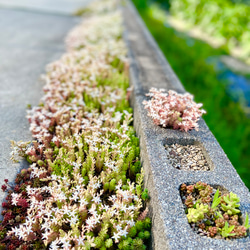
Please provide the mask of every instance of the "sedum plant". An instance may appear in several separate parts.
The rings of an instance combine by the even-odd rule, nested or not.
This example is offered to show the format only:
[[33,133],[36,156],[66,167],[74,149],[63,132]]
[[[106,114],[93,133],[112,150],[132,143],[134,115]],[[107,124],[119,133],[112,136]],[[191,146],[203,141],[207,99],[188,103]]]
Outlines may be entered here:
[[[27,117],[30,123],[30,130],[34,138],[33,142],[12,142],[13,150],[12,159],[18,161],[20,157],[25,157],[31,164],[27,170],[23,170],[17,176],[14,185],[10,185],[7,179],[1,189],[8,192],[6,201],[3,205],[3,220],[0,226],[0,249],[146,249],[147,242],[150,237],[151,220],[147,216],[148,210],[144,201],[149,199],[148,190],[143,188],[143,172],[139,158],[139,140],[135,135],[132,125],[132,111],[129,105],[127,96],[128,80],[128,64],[126,56],[126,48],[122,38],[122,19],[115,0],[106,0],[89,7],[91,14],[77,27],[70,33],[66,40],[68,51],[63,57],[47,66],[47,73],[44,77],[46,83],[40,105],[29,110]],[[98,15],[95,11],[96,6]]]
[[179,94],[172,90],[170,90],[166,94],[164,89],[151,88],[147,96],[151,97],[151,99],[147,101],[143,101],[143,103],[148,112],[148,116],[150,116],[153,120],[156,125],[160,125],[164,127],[169,127],[174,129],[178,129],[182,131],[186,131],[193,129],[198,129],[198,125],[197,122],[202,115],[202,114],[206,113],[204,110],[200,109],[202,106],[202,104],[196,104],[193,100],[193,96],[188,93],[184,94]]
[[235,227],[235,225],[231,225],[230,228],[228,223],[226,220],[224,227],[221,229],[221,233],[222,237],[226,238],[231,236],[235,236],[237,234],[233,233],[232,232]]
[[221,204],[222,210],[226,212],[230,215],[236,214],[241,212],[239,211],[241,210],[237,209],[240,205],[237,203],[240,202],[240,201],[236,194],[235,194],[231,192],[229,193],[231,194],[228,194],[222,197],[222,199],[224,203]]
[[197,204],[195,208],[190,208],[189,207],[187,216],[189,223],[192,222],[198,222],[200,220],[204,219],[204,214],[208,212],[208,205],[201,204]]
[[246,236],[250,227],[248,214],[246,212],[244,224],[242,223],[241,212],[238,208],[239,208],[239,197],[235,194],[231,192],[222,195],[222,191],[219,189],[216,190],[211,186],[206,183],[200,181],[192,185],[187,185],[183,183],[180,188],[180,192],[182,199],[184,205],[186,209],[187,219],[194,231],[201,235],[210,237],[219,238],[229,238],[229,239],[242,237]]

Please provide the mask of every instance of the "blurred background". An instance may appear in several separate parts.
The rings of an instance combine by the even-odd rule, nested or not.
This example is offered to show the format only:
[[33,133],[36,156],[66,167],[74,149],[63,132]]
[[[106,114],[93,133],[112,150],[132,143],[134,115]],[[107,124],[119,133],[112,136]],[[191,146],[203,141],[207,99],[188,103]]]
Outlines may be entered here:
[[250,189],[250,79],[250,0],[137,0],[133,0],[134,3],[151,33],[154,37],[175,72],[188,92],[194,94],[196,102],[202,102],[207,114],[203,117],[237,171],[248,188]]

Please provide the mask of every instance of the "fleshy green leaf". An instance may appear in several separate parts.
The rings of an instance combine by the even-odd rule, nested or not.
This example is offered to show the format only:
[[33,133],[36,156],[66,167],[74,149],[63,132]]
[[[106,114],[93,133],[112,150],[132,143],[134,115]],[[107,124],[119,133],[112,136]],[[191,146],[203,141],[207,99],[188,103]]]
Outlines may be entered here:
[[222,214],[220,212],[216,212],[216,215],[221,218],[223,218]]
[[235,226],[233,225],[229,227],[229,226],[228,222],[225,222],[225,226],[223,227],[221,231],[221,235],[226,238],[227,237],[231,236],[235,236],[236,235],[235,233],[231,233],[233,230]]
[[246,216],[244,225],[246,229],[250,228],[249,221],[249,217],[247,212],[246,211]]
[[215,193],[211,208],[213,209],[216,208],[219,204],[221,200],[221,197],[219,197],[219,189],[217,189],[216,193]]

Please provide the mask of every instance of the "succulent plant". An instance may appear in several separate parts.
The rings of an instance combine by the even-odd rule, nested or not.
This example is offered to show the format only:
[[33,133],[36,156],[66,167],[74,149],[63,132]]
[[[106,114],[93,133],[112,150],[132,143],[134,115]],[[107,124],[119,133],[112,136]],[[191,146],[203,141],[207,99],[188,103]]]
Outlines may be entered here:
[[211,237],[214,237],[217,233],[217,229],[218,231],[217,227],[210,227],[212,226],[208,227],[208,231],[209,231]]
[[132,125],[132,110],[129,105],[128,94],[128,63],[126,46],[122,38],[122,18],[117,6],[117,0],[104,0],[91,6],[91,15],[84,19],[84,22],[72,30],[66,40],[68,51],[59,60],[48,65],[44,89],[45,94],[42,99],[40,105],[29,110],[27,115],[34,141],[25,143],[12,143],[13,147],[12,160],[19,160],[15,157],[25,157],[32,164],[28,170],[22,170],[15,180],[15,186],[11,186],[7,181],[1,188],[8,193],[2,214],[4,219],[0,225],[0,247],[6,249],[56,249],[60,248],[69,249],[145,249],[147,241],[150,237],[151,220],[147,216],[148,211],[143,201],[149,198],[147,189],[143,190],[143,173],[139,157],[140,153],[139,142]]
[[235,227],[235,229],[231,232],[236,234],[234,235],[237,237],[243,237],[247,235],[247,230],[245,226],[237,226],[239,227]]
[[246,212],[245,221],[242,225],[242,220],[240,216],[239,204],[239,199],[237,195],[231,192],[227,194],[221,195],[220,189],[215,190],[214,188],[207,184],[200,181],[195,184],[188,185],[188,187],[184,182],[180,187],[180,191],[183,202],[187,208],[186,211],[188,221],[192,226],[193,229],[199,234],[205,235],[209,237],[237,238],[247,236],[247,231],[250,227],[248,214]]
[[146,189],[142,192],[141,197],[144,201],[145,201],[149,199],[148,190],[149,189]]
[[223,201],[227,204],[222,203],[221,206],[223,211],[227,212],[229,215],[233,215],[241,212],[240,211],[239,209],[236,209],[241,205],[237,203],[240,202],[240,201],[239,197],[235,194],[231,192],[228,194],[222,197],[222,201]]
[[187,186],[185,183],[183,183],[180,188],[181,191],[185,191]]
[[194,185],[189,185],[187,186],[186,187],[188,195],[189,194],[191,194],[194,190]]
[[216,227],[219,228],[223,228],[225,225],[225,220],[223,218],[219,218],[215,220]]
[[196,104],[193,100],[193,96],[188,93],[182,95],[172,90],[169,90],[168,93],[163,93],[167,90],[161,89],[151,88],[149,93],[146,95],[151,97],[151,100],[147,101],[142,101],[148,111],[148,116],[152,117],[153,120],[156,125],[160,125],[164,127],[171,127],[174,129],[178,129],[182,131],[187,131],[196,128],[194,129],[198,130],[198,124],[197,122],[202,115],[202,114],[207,113],[203,110],[200,110],[203,104]]
[[221,197],[219,197],[219,189],[217,189],[216,193],[215,193],[211,207],[213,209],[214,209],[219,205],[221,201]]
[[244,226],[245,226],[246,229],[249,229],[250,228],[249,219],[248,213],[246,213]]
[[237,234],[233,233],[232,232],[235,227],[234,225],[233,225],[229,227],[229,226],[228,222],[225,222],[225,224],[223,228],[222,227],[220,234],[221,232],[222,237],[226,237],[225,238],[230,236],[234,236]]
[[195,188],[199,191],[204,190],[207,186],[207,184],[203,182],[200,181],[195,184]]
[[187,216],[188,220],[189,223],[193,222],[197,222],[203,219],[204,218],[204,214],[208,212],[208,205],[201,204],[197,204],[196,207],[197,208],[190,208],[189,207]]
[[113,242],[112,239],[108,239],[105,241],[105,245],[107,248],[111,248],[113,246]]
[[185,203],[185,205],[189,208],[190,208],[194,206],[194,199],[192,195],[190,195],[186,198]]
[[203,188],[199,193],[201,197],[207,197],[211,195],[213,191],[213,188],[211,186],[207,185],[204,190]]

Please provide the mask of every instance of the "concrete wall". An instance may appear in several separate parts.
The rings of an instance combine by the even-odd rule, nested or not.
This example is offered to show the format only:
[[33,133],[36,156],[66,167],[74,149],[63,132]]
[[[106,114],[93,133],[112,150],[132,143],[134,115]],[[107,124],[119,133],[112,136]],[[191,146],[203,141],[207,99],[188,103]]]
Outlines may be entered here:
[[[141,158],[145,172],[145,187],[149,188],[149,193],[151,198],[149,204],[152,221],[152,248],[157,250],[174,249],[250,249],[250,239],[249,235],[245,238],[233,240],[224,240],[214,239],[207,237],[202,237],[193,232],[187,220],[179,193],[179,188],[182,183],[194,183],[200,181],[206,182],[211,185],[219,185],[237,194],[241,200],[240,207],[244,216],[246,211],[250,214],[250,196],[249,192],[217,141],[202,118],[199,122],[199,131],[182,132],[164,128],[154,125],[152,119],[147,116],[147,112],[144,108],[142,101],[147,99],[145,95],[151,87],[171,89],[181,93],[186,91],[176,76],[144,24],[132,3],[129,0],[123,10],[125,29],[124,36],[129,49],[130,65],[130,80],[133,91],[131,98],[131,102],[134,109],[134,124],[137,134],[140,138],[141,152]],[[202,149],[203,153],[211,168],[211,171],[185,171],[176,169],[169,164],[164,146],[164,144],[177,143],[185,145],[190,144],[198,144]]]

